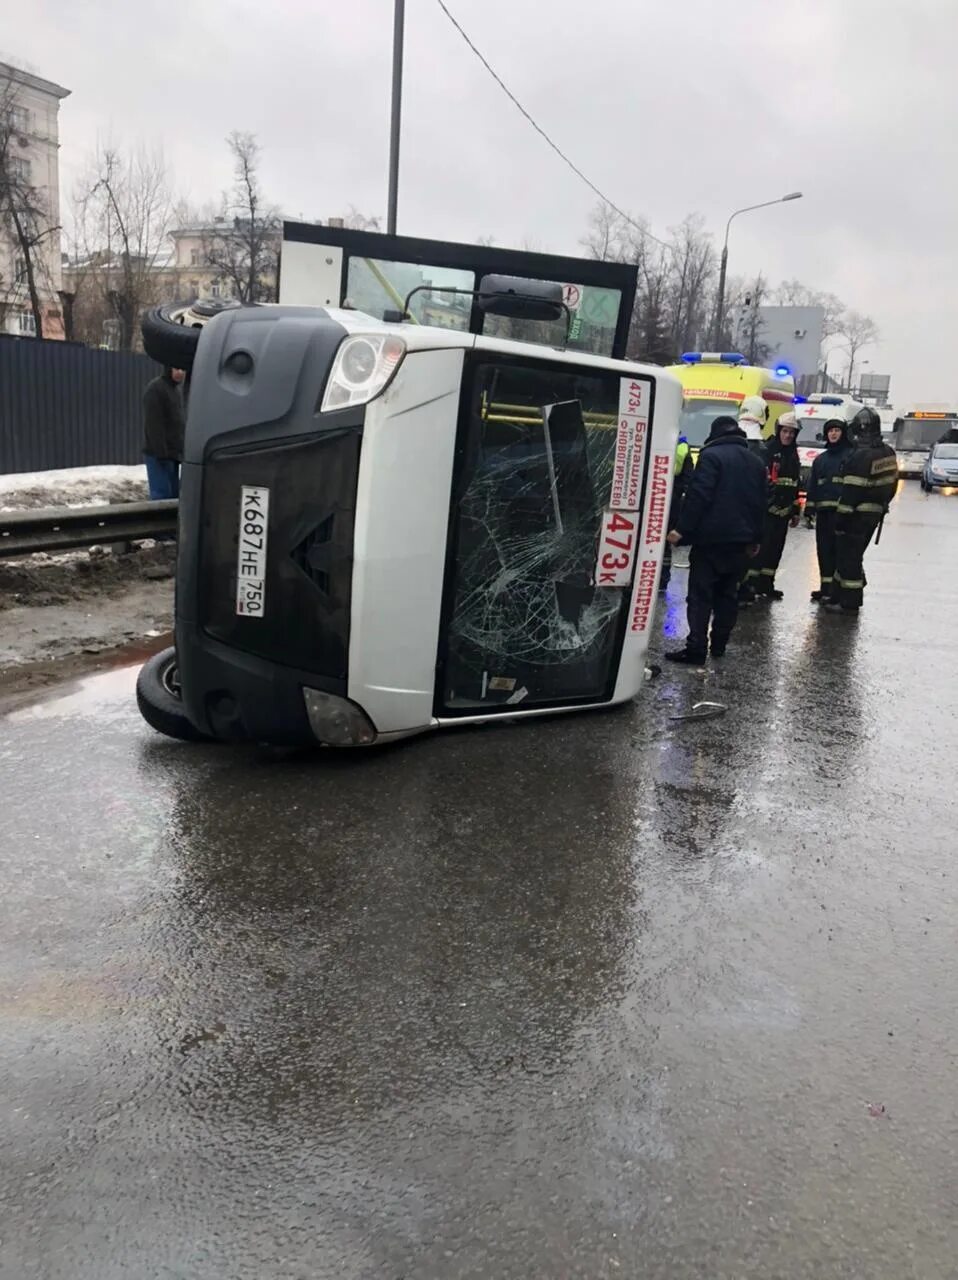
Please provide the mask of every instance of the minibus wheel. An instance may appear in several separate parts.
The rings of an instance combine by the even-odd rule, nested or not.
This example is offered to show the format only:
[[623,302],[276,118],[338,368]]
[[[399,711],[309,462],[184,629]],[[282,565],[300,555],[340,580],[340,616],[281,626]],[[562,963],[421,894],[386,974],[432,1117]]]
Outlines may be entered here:
[[139,673],[136,685],[136,695],[138,708],[145,721],[153,728],[164,735],[183,741],[210,741],[207,736],[199,731],[185,713],[181,699],[175,648],[169,647],[156,654],[145,663]]

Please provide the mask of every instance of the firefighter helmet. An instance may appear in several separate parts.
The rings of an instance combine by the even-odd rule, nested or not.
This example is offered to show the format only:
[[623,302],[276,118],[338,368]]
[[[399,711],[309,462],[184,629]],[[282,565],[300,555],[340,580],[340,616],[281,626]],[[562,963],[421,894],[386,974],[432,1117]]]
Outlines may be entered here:
[[861,441],[881,442],[881,420],[879,414],[872,408],[866,406],[856,413],[850,425],[850,431],[853,439]]
[[742,401],[739,412],[739,419],[748,418],[753,419],[764,427],[768,417],[768,405],[762,396],[746,396]]

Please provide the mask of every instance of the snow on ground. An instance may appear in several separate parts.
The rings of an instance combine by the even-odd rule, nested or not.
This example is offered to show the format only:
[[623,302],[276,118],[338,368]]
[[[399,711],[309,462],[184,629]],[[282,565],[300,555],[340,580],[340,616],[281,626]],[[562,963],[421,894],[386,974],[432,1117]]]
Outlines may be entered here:
[[91,467],[62,469],[53,471],[0,475],[0,511],[6,511],[57,506],[76,507],[143,500],[149,496],[144,465],[127,466],[104,465]]
[[64,469],[40,472],[0,475],[0,495],[23,489],[41,487],[58,489],[78,483],[94,483],[119,480],[133,480],[144,481],[145,469],[142,464],[131,466],[107,465]]

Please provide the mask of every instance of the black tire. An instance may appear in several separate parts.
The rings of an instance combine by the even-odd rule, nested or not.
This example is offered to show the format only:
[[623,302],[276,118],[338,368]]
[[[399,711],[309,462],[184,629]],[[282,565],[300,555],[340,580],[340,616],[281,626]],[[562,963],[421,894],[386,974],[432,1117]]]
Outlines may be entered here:
[[186,326],[173,319],[172,315],[182,310],[182,306],[167,304],[149,308],[142,316],[141,323],[144,350],[152,359],[165,367],[178,368],[186,371],[191,370],[201,329]]
[[160,733],[178,740],[195,742],[209,741],[208,737],[199,731],[186,715],[179,695],[176,677],[176,648],[170,647],[156,654],[145,663],[139,673],[136,685],[137,705],[142,716],[149,725]]
[[234,300],[221,301],[213,299],[161,305],[150,308],[142,315],[141,326],[144,349],[151,358],[166,367],[191,370],[202,329],[207,321],[222,311],[234,309],[242,304]]

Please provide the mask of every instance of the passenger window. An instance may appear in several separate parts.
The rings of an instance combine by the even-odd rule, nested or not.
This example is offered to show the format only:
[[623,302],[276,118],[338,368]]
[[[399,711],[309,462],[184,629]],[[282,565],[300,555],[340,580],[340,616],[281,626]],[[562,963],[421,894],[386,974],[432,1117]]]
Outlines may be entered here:
[[348,264],[346,298],[350,306],[381,320],[386,311],[402,311],[406,299],[412,290],[429,285],[428,291],[417,292],[410,301],[409,312],[417,323],[468,332],[472,305],[472,297],[451,291],[475,289],[475,273],[466,270],[356,257],[351,257]]

